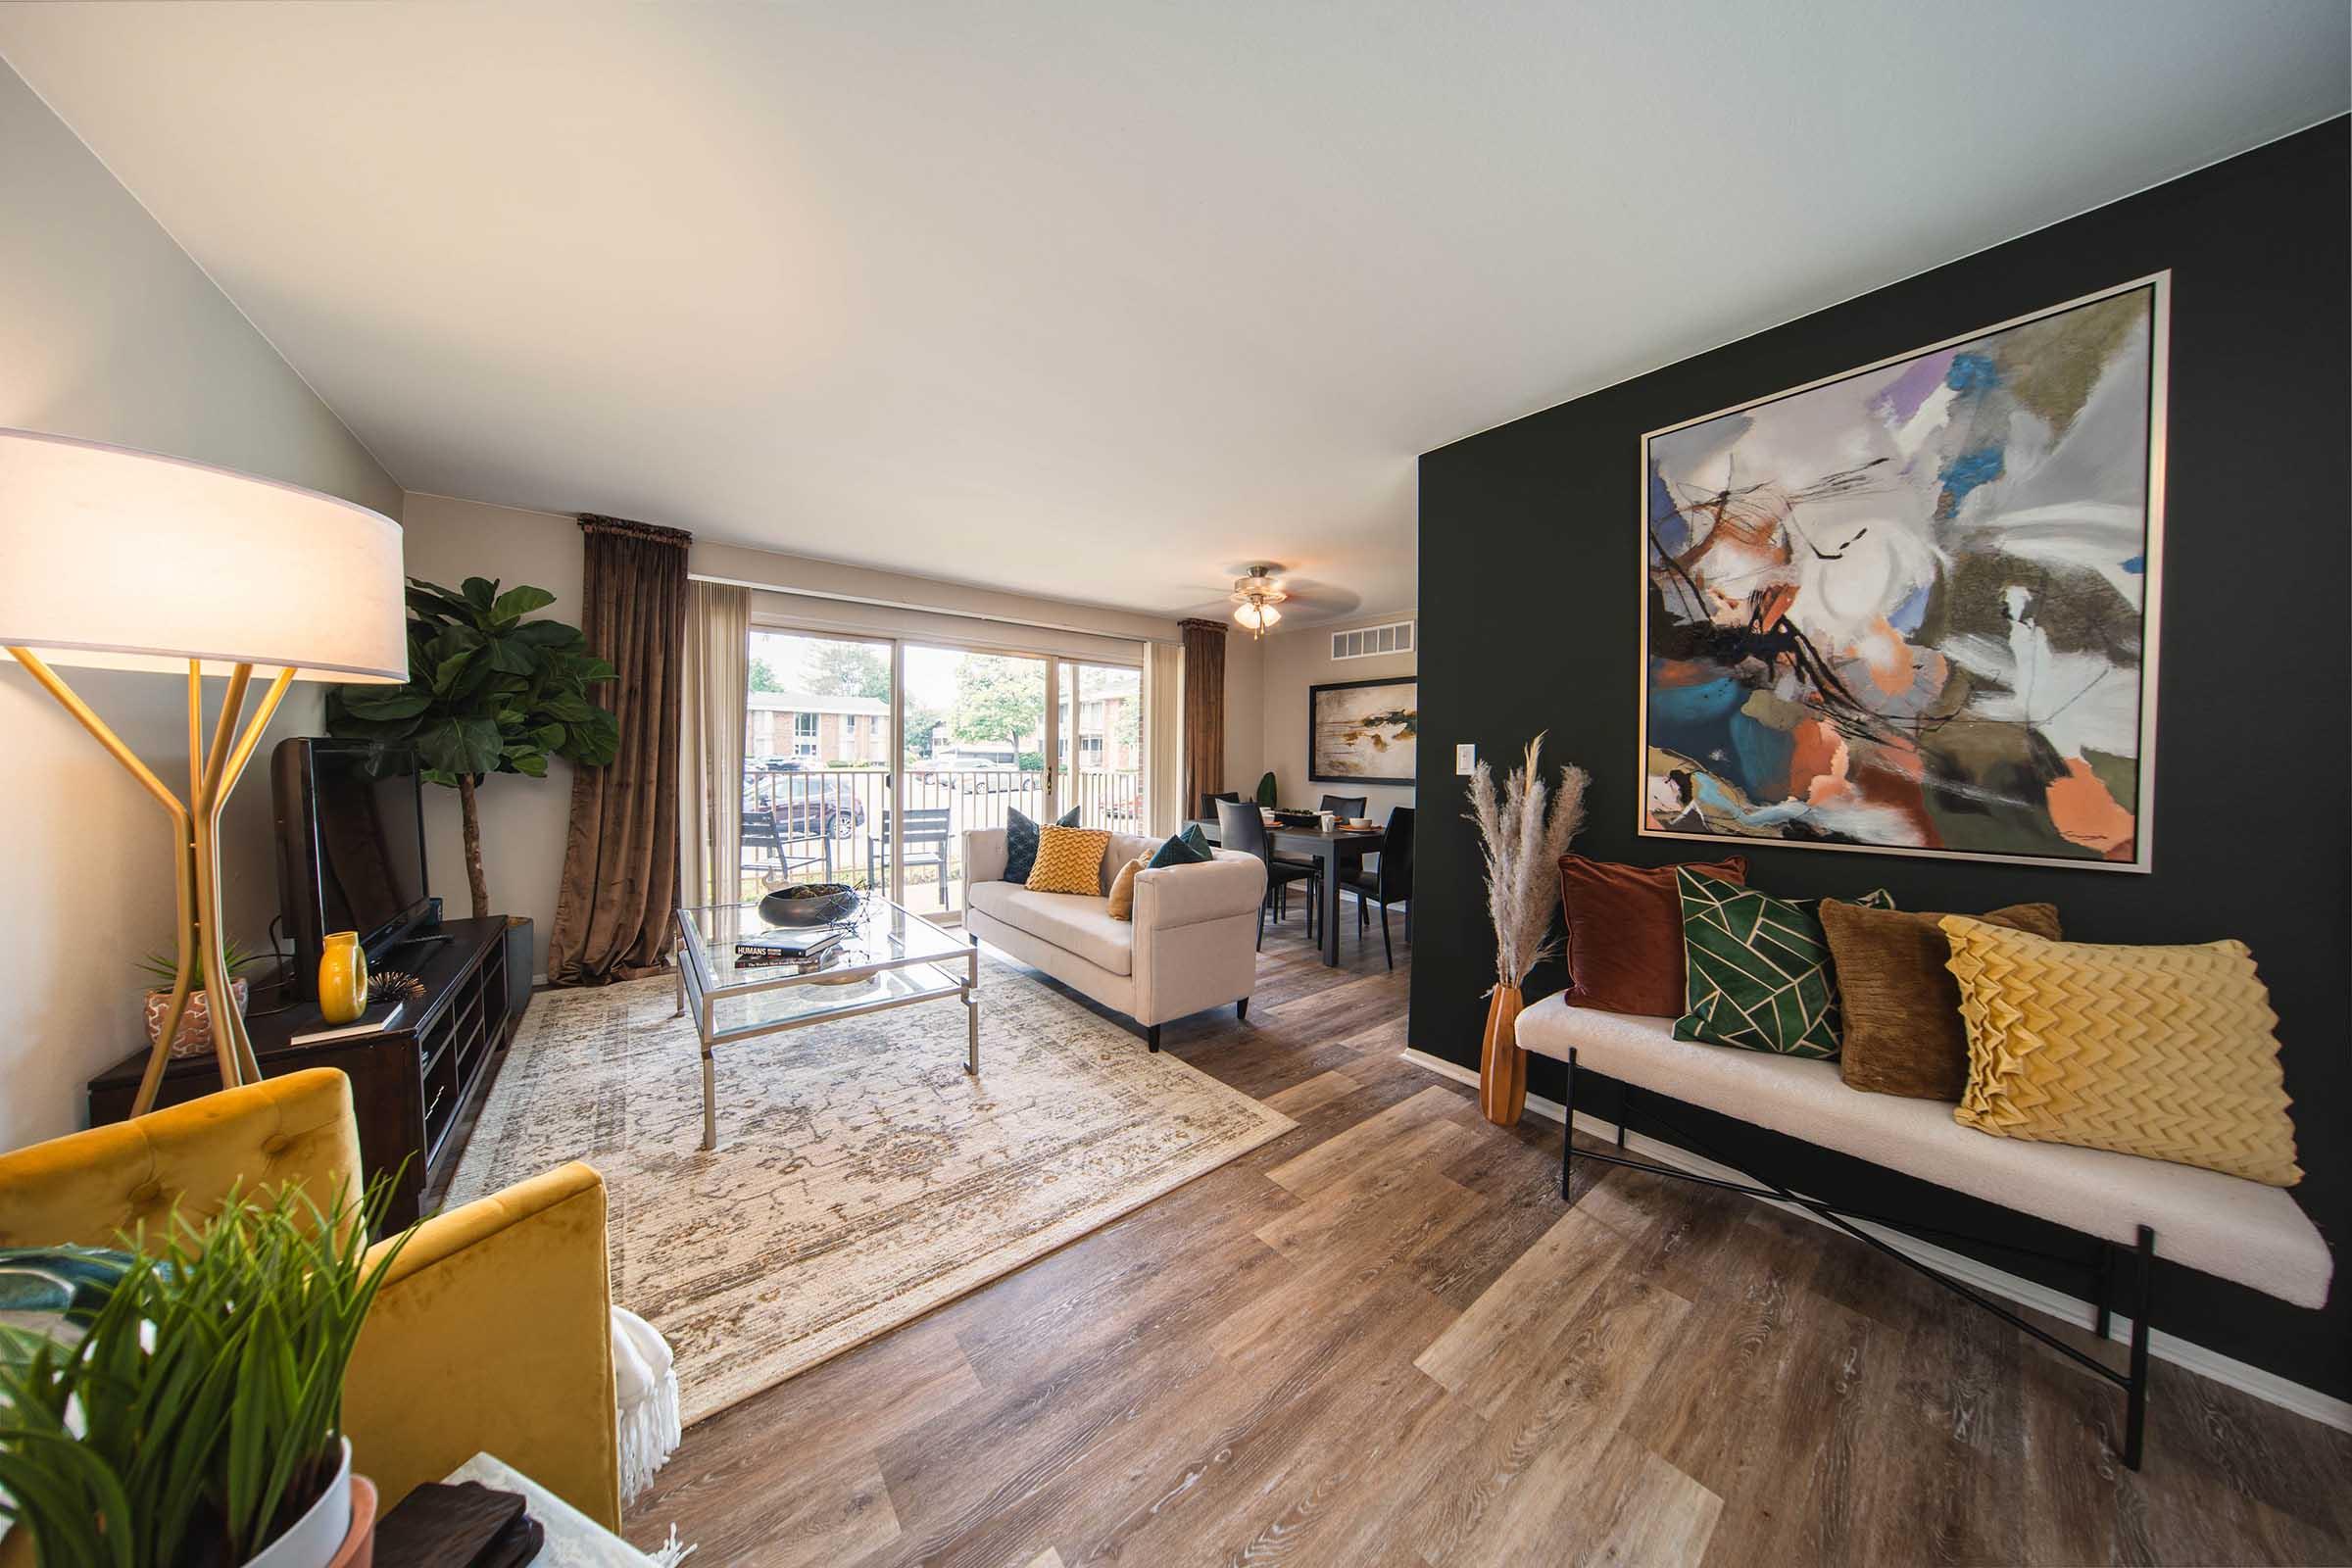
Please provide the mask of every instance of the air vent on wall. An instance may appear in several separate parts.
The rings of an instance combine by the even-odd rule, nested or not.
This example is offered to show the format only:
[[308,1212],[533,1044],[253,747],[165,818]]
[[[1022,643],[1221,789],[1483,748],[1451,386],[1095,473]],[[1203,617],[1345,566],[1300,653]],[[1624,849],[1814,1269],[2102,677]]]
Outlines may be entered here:
[[1413,652],[1415,623],[1407,621],[1332,633],[1331,659],[1337,661]]

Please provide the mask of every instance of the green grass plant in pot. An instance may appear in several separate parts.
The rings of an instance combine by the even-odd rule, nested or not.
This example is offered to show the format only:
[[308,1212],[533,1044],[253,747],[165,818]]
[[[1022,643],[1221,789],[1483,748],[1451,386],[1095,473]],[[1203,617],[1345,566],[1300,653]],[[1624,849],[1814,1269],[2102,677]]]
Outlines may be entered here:
[[391,1188],[379,1179],[359,1205],[338,1200],[323,1211],[298,1189],[231,1200],[201,1225],[174,1213],[161,1235],[126,1236],[124,1251],[68,1249],[0,1250],[0,1518],[28,1533],[40,1568],[327,1568],[352,1561],[373,1530],[373,1488],[352,1474],[350,1444],[340,1428],[343,1379],[362,1325],[400,1248],[368,1259],[368,1235]]
[[488,918],[490,904],[482,858],[476,790],[485,777],[501,772],[544,778],[551,757],[588,767],[612,762],[619,736],[612,712],[591,701],[590,689],[615,679],[612,665],[589,651],[580,629],[559,620],[526,618],[557,597],[541,587],[523,586],[502,591],[498,580],[469,577],[456,590],[414,577],[407,584],[410,681],[405,684],[331,687],[326,702],[326,728],[331,736],[414,746],[428,781],[458,789],[461,805],[464,848],[473,918]]
[[[151,1046],[155,1044],[164,1024],[178,972],[174,956],[160,952],[149,954],[136,963],[139,969],[162,983],[144,993],[144,1018]],[[172,1056],[210,1054],[214,1049],[210,1028],[208,988],[198,980],[181,1014],[170,1050]],[[230,939],[222,944],[226,972],[232,977],[231,988],[234,1005],[241,1014],[248,1004],[249,984],[241,974],[265,957]]]

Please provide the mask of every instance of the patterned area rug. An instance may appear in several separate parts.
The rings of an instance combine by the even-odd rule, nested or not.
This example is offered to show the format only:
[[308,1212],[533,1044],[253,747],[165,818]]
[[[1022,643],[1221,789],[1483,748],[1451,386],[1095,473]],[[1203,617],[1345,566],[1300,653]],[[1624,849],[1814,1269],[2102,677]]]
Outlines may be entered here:
[[1008,1272],[1291,1129],[1291,1119],[1173,1058],[1011,967],[983,958],[981,1077],[964,1074],[964,1008],[943,1000],[720,1048],[717,1062],[720,1150],[702,1153],[700,1061],[691,1018],[672,1018],[674,983],[666,978],[537,996],[485,1105],[447,1197],[453,1206],[574,1157],[595,1164],[608,1182],[614,1298],[659,1327],[677,1350],[684,1420],[703,1418]]

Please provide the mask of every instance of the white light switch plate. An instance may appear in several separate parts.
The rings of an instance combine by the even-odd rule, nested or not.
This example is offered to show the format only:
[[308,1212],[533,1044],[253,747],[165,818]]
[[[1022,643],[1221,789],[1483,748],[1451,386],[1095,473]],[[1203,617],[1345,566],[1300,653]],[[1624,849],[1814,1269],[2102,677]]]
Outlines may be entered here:
[[1458,775],[1467,776],[1475,773],[1476,760],[1476,751],[1474,743],[1456,744],[1455,751],[1455,770]]

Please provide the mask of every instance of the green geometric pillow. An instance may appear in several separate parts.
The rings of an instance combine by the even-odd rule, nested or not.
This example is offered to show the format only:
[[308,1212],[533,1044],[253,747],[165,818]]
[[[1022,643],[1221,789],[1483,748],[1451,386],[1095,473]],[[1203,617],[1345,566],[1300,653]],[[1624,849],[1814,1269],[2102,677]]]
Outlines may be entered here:
[[[1819,899],[1787,900],[1678,868],[1677,881],[1686,952],[1686,1011],[1673,1028],[1677,1039],[1819,1059],[1836,1058],[1841,1046],[1841,1022],[1828,945],[1818,914]],[[1854,902],[1869,907],[1893,908],[1892,897],[1880,889]]]

